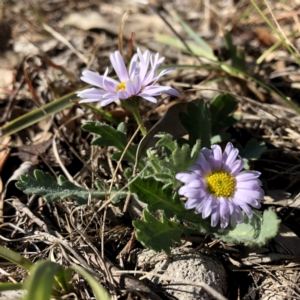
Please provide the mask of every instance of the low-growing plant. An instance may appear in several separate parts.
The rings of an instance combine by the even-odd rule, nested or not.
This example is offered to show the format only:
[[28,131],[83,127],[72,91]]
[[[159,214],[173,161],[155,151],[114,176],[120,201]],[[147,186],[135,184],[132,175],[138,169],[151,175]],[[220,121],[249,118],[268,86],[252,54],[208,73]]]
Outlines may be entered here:
[[[124,124],[119,124],[117,128],[91,120],[83,125],[83,129],[96,135],[91,145],[104,147],[113,146],[117,150],[111,157],[116,160],[120,159],[127,164],[125,189],[121,192],[114,190],[108,195],[109,187],[98,184],[96,190],[79,187],[60,175],[57,182],[48,174],[36,169],[33,178],[29,175],[22,176],[16,186],[28,194],[43,195],[46,201],[55,201],[59,199],[72,198],[80,205],[87,204],[89,197],[109,199],[114,203],[125,197],[129,191],[137,200],[147,204],[140,219],[133,221],[137,239],[144,245],[157,251],[163,250],[169,254],[173,242],[180,242],[181,237],[195,232],[214,235],[226,241],[248,245],[262,245],[277,234],[279,223],[275,213],[270,210],[261,213],[257,210],[264,195],[259,178],[260,172],[249,170],[248,159],[257,159],[265,149],[264,144],[251,139],[245,148],[236,149],[230,141],[230,135],[226,130],[240,120],[234,113],[238,104],[230,95],[218,95],[208,106],[200,99],[187,104],[186,110],[179,113],[179,118],[189,139],[182,137],[175,139],[170,133],[160,132],[155,135],[157,141],[154,147],[149,147],[143,152],[137,151],[141,145],[129,144]],[[81,91],[77,93],[82,103],[99,102],[102,107],[119,99],[124,107],[131,110],[143,135],[148,136],[139,113],[139,107],[143,99],[154,102],[161,93],[168,93],[174,96],[180,96],[172,87],[156,85],[159,78],[172,70],[170,69],[163,70],[156,76],[156,71],[164,60],[157,54],[153,57],[148,50],[143,53],[139,50],[131,60],[128,72],[120,53],[117,51],[109,57],[120,81],[108,77],[106,72],[103,76],[90,71],[84,71],[82,80],[97,87]],[[215,141],[226,145],[224,151]]]

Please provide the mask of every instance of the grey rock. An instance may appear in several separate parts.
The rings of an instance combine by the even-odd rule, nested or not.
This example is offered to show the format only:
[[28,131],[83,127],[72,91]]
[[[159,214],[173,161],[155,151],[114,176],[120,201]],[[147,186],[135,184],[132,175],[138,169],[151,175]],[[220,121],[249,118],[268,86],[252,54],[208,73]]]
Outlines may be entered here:
[[217,299],[200,286],[202,282],[204,283],[223,296],[227,290],[227,283],[225,270],[221,263],[216,258],[200,253],[190,253],[191,249],[180,247],[172,250],[172,254],[169,258],[165,253],[156,253],[151,250],[144,250],[138,255],[137,262],[137,267],[143,270],[161,274],[161,276],[152,276],[149,274],[148,278],[154,283],[164,288],[166,294],[172,295],[172,299],[185,300],[204,300]]

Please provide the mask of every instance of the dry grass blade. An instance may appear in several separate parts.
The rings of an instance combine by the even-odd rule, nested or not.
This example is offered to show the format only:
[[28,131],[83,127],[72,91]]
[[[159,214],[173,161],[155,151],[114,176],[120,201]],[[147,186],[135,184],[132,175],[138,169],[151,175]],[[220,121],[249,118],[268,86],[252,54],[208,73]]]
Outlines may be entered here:
[[[50,259],[66,268],[74,264],[87,270],[111,295],[111,299],[172,299],[169,282],[178,279],[178,284],[203,291],[210,297],[218,299],[270,298],[279,297],[289,299],[299,299],[299,219],[300,146],[299,71],[299,0],[227,1],[135,1],[66,1],[0,1],[0,39],[4,40],[0,47],[0,143],[0,244],[35,262]],[[147,149],[155,146],[155,133],[170,132],[175,139],[185,137],[186,131],[181,125],[178,114],[186,109],[186,104],[200,98],[209,103],[219,93],[228,93],[238,101],[237,110],[231,113],[240,120],[223,131],[235,145],[240,144],[242,148],[253,138],[266,144],[267,150],[260,159],[250,162],[251,168],[260,171],[266,195],[262,206],[276,212],[282,221],[278,235],[263,247],[251,248],[225,243],[213,237],[196,234],[182,238],[182,242],[188,244],[185,254],[205,253],[208,257],[221,261],[232,283],[222,296],[204,284],[205,280],[186,281],[175,276],[171,278],[156,269],[152,272],[137,271],[142,246],[136,238],[132,221],[140,217],[143,207],[139,207],[133,216],[131,208],[137,208],[136,194],[129,194],[129,185],[142,176],[151,163],[144,158]],[[129,60],[137,47],[165,57],[164,64],[177,69],[167,74],[158,84],[175,87],[181,94],[180,98],[160,97],[156,106],[144,100],[139,111],[149,134],[141,140],[131,114],[122,108],[122,101],[103,107],[78,104],[77,91],[87,88],[80,78],[82,71],[87,69],[103,74],[110,63],[110,54],[118,50]],[[87,205],[79,205],[71,198],[49,202],[36,195],[29,197],[14,187],[19,173],[13,174],[26,161],[30,161],[34,168],[49,173],[58,178],[60,174],[88,191],[96,188],[105,190],[100,198],[89,196]],[[91,133],[81,129],[82,123],[97,121],[115,128],[124,121],[129,142],[118,160],[114,160],[115,149],[111,147],[91,147]],[[97,295],[83,276],[73,273],[73,293],[53,297],[64,299],[92,299]],[[10,262],[1,262],[0,281],[6,284],[24,282],[28,275],[27,271]],[[130,162],[122,160],[129,145],[139,145],[134,165],[134,155]],[[233,62],[238,53],[244,55],[244,72],[239,71]],[[221,39],[226,30],[232,42],[230,47]],[[44,140],[51,142],[41,152],[39,146]],[[128,168],[132,169],[132,179],[126,178]],[[166,260],[174,262],[177,258],[173,254]],[[116,197],[115,190],[125,198]],[[115,70],[109,68],[109,77]],[[24,168],[21,174],[31,171]]]
[[85,56],[75,49],[73,45],[64,37],[59,33],[56,31],[51,27],[45,23],[42,23],[42,27],[54,37],[61,42],[67,46],[80,60],[86,64],[88,64],[88,60]]

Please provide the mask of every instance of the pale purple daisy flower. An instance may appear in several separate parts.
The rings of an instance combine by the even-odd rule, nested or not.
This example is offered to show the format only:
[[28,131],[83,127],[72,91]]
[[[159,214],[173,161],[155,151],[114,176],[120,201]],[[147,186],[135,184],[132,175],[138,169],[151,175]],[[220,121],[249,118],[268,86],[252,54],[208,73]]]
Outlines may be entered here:
[[223,228],[227,227],[229,223],[234,226],[238,223],[243,223],[244,219],[242,211],[244,211],[250,220],[253,215],[252,209],[249,207],[260,208],[260,201],[264,197],[264,192],[261,187],[261,182],[258,178],[261,174],[256,171],[242,171],[244,163],[241,157],[238,155],[239,151],[230,143],[228,143],[223,154],[220,146],[216,145],[211,145],[211,150],[204,148],[200,151],[199,155],[194,165],[189,168],[189,172],[177,173],[176,178],[185,184],[179,190],[179,194],[189,198],[185,204],[186,209],[195,209],[196,214],[202,213],[202,218],[206,218],[211,215],[211,226],[215,227],[220,220],[220,227]]
[[96,86],[98,88],[92,88],[77,92],[77,96],[84,99],[79,102],[81,103],[96,102],[100,101],[102,107],[118,100],[125,100],[135,96],[143,98],[151,102],[157,103],[157,101],[154,97],[161,95],[161,93],[165,93],[179,97],[179,92],[172,87],[156,85],[156,82],[164,75],[173,70],[171,69],[167,69],[163,70],[157,75],[154,74],[164,60],[164,56],[160,58],[158,53],[153,57],[147,49],[143,54],[138,48],[136,54],[132,57],[128,71],[119,50],[110,55],[110,60],[115,71],[119,79],[119,81],[107,76],[108,72],[108,67],[103,75],[87,70],[82,72],[81,80],[89,84]]

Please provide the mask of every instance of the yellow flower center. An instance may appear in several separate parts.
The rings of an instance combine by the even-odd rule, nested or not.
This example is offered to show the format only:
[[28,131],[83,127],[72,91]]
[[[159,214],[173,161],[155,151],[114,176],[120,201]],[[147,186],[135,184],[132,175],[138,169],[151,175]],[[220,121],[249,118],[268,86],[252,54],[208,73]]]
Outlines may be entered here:
[[207,187],[209,192],[217,197],[224,197],[228,198],[232,197],[235,190],[236,182],[235,178],[231,175],[223,171],[220,171],[213,173],[206,178]]
[[126,90],[126,83],[127,82],[123,81],[116,86],[116,90],[117,92],[121,90],[127,91]]

